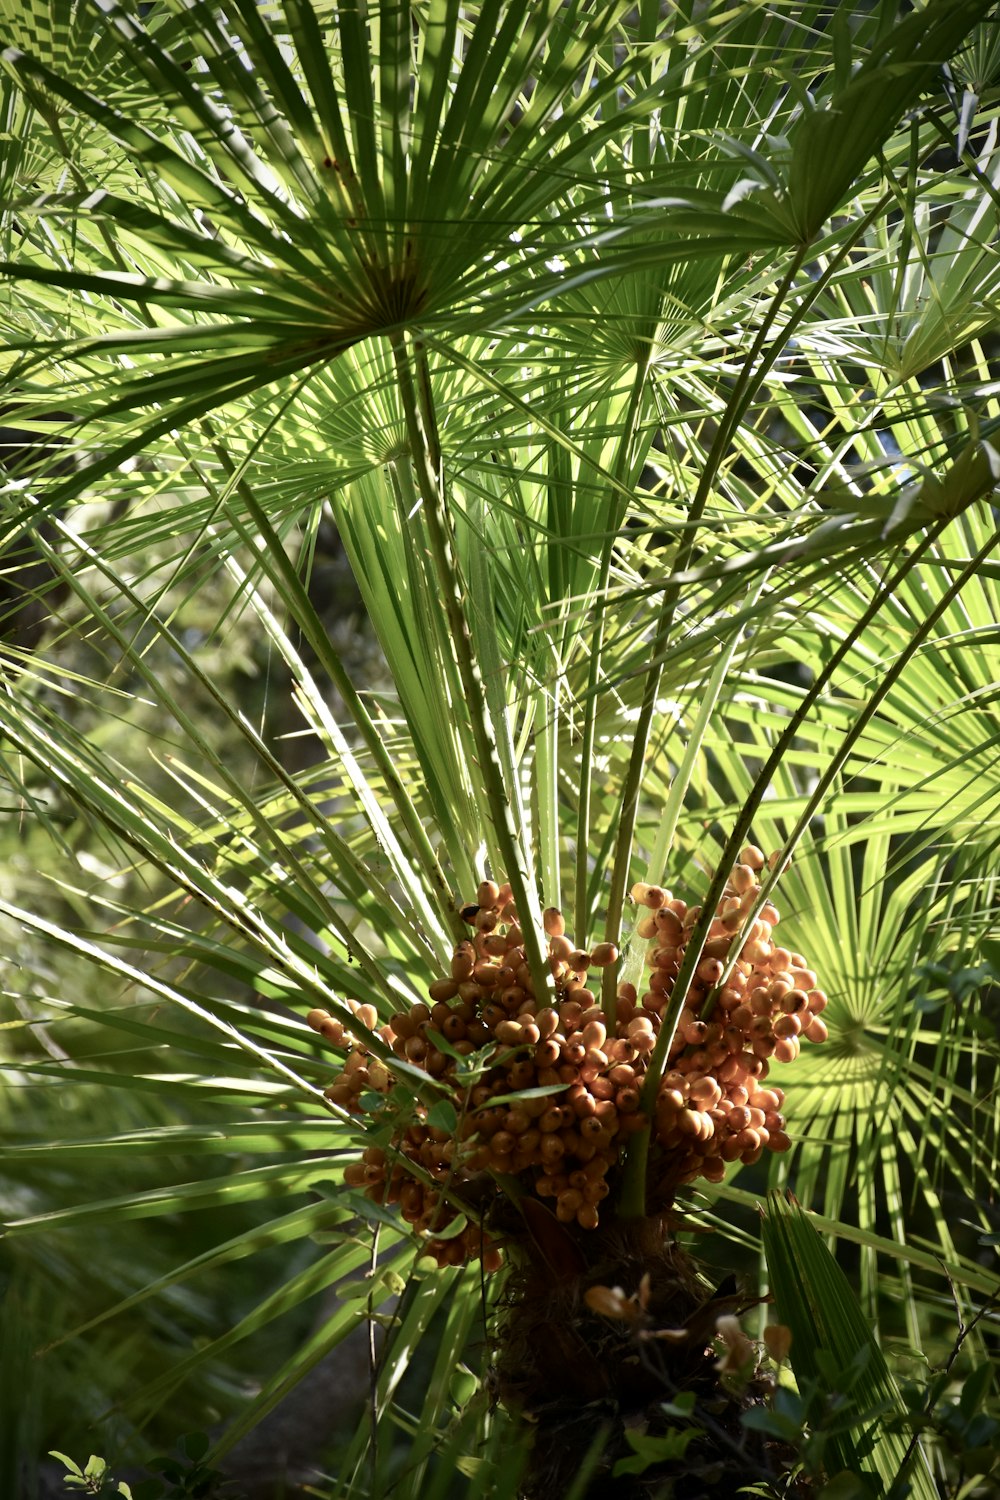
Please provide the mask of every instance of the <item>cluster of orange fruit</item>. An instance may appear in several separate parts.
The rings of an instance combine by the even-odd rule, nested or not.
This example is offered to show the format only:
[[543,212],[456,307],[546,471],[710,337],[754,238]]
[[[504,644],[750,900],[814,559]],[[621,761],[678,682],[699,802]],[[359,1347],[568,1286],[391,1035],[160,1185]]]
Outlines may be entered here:
[[[379,1025],[374,1006],[351,1004],[357,1019],[395,1054],[442,1084],[445,1109],[417,1101],[387,1147],[373,1146],[345,1169],[345,1180],[379,1202],[398,1203],[402,1216],[426,1237],[426,1252],[446,1266],[480,1256],[487,1270],[499,1265],[499,1252],[479,1223],[462,1218],[447,1194],[461,1201],[489,1173],[518,1180],[518,1189],[546,1201],[561,1222],[594,1229],[628,1135],[650,1125],[655,1148],[649,1181],[651,1210],[669,1206],[678,1185],[699,1176],[719,1182],[729,1162],[754,1163],[765,1149],[786,1151],[781,1089],[763,1086],[772,1058],[785,1063],[797,1056],[801,1040],[823,1041],[826,998],[803,957],[770,941],[779,914],[764,904],[727,973],[727,954],[757,897],[764,855],[750,845],[732,871],[688,992],[650,1114],[641,1107],[645,1076],[688,937],[700,913],[658,887],[636,886],[632,898],[649,909],[636,930],[650,941],[646,993],[627,983],[618,986],[614,1027],[610,1029],[587,976],[618,961],[617,948],[602,942],[585,953],[566,936],[562,913],[552,907],[543,914],[554,993],[537,997],[510,888],[485,881],[464,914],[474,933],[455,948],[449,976],[431,983],[427,1000]],[[353,1114],[381,1108],[396,1084],[389,1066],[323,1010],[313,1010],[307,1022],[337,1048],[348,1048],[344,1066],[325,1093],[334,1103]]]

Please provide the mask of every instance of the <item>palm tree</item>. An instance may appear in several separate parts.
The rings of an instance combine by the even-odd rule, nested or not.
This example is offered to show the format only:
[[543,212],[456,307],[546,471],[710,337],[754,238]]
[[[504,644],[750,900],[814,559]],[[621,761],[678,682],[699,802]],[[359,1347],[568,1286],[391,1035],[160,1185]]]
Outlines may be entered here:
[[[809,1294],[832,1264],[820,1241],[774,1197],[761,1250],[753,1206],[769,1186],[794,1192],[852,1268],[865,1317],[933,1360],[952,1345],[951,1293],[965,1327],[994,1283],[981,1257],[996,1180],[995,1044],[975,999],[996,958],[995,450],[998,400],[988,361],[998,312],[996,38],[984,0],[832,8],[572,3],[129,4],[57,1],[6,14],[3,157],[7,413],[49,445],[9,471],[3,517],[11,622],[26,597],[49,618],[41,644],[8,639],[1,724],[6,799],[60,883],[58,903],[7,890],[0,910],[29,974],[24,1004],[53,1055],[25,1043],[10,1059],[22,1079],[72,1078],[102,1103],[82,1140],[41,1104],[15,1118],[9,1256],[60,1255],[60,1230],[109,1245],[106,1303],[88,1308],[89,1332],[251,1256],[289,1267],[265,1296],[164,1371],[107,1368],[107,1392],[138,1431],[178,1388],[227,1413],[240,1342],[344,1279],[360,1278],[229,1423],[209,1460],[224,1456],[359,1320],[386,1327],[365,1424],[342,1449],[329,1495],[583,1493],[588,1472],[617,1494],[711,1494],[739,1479],[791,1485],[756,1383],[720,1387],[710,1347],[718,1317],[755,1299],[705,1280],[688,1256],[699,1231],[714,1229],[717,1260],[774,1289],[800,1389],[863,1353],[868,1373],[822,1463],[932,1497],[948,1463],[893,1427],[896,1380],[851,1307]],[[328,624],[317,558],[333,523],[384,662],[376,682],[358,682]],[[110,1272],[136,1223],[202,1207],[222,1224],[180,1267],[150,1255],[134,1277]],[[727,1053],[720,1020],[791,968],[811,1004]],[[574,1121],[534,1128],[572,1090],[610,1124],[588,1157]],[[506,1418],[469,1360],[485,1304],[506,1300],[490,1337]],[[516,1126],[571,1141],[579,1186],[531,1147],[496,1142]],[[754,1105],[774,1057],[793,1059],[804,1027],[815,1041],[788,1070],[788,1100]],[[269,680],[256,715],[234,681],[225,642]],[[518,1411],[540,1432],[526,1476],[509,1435]],[[421,1392],[399,1394],[409,1359],[433,1338]],[[537,1050],[554,1036],[571,1083]],[[988,1316],[961,1342],[982,1359]],[[603,1197],[582,1185],[596,1158]]]

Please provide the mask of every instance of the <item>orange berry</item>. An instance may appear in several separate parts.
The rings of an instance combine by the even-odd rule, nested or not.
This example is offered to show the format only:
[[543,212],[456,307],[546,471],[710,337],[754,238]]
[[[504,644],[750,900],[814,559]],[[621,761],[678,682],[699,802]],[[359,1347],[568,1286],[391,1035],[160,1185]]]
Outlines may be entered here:
[[495,1026],[495,1034],[498,1041],[508,1045],[518,1045],[524,1041],[523,1028],[520,1023],[506,1018]]
[[828,1029],[823,1019],[815,1014],[804,1029],[804,1035],[810,1042],[817,1043],[825,1042],[828,1037]]

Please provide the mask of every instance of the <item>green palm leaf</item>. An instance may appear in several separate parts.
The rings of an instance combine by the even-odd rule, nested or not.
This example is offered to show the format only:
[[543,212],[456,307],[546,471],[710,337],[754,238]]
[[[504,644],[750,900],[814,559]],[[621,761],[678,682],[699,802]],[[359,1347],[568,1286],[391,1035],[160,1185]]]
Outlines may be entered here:
[[[902,1479],[908,1446],[903,1436],[885,1428],[886,1419],[904,1413],[900,1394],[863,1312],[854,1297],[847,1278],[799,1208],[772,1193],[761,1230],[779,1316],[792,1333],[791,1360],[800,1387],[819,1378],[830,1379],[823,1367],[824,1354],[852,1381],[844,1392],[853,1421],[846,1432],[830,1434],[830,1446],[838,1466],[856,1478],[877,1474],[885,1487]],[[932,1500],[937,1491],[919,1448],[905,1473],[913,1494]]]

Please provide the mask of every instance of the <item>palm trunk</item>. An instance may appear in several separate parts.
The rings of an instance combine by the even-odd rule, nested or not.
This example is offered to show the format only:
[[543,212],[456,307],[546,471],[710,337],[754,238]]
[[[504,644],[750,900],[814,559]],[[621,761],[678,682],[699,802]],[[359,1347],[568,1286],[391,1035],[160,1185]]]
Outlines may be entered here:
[[[734,1493],[743,1484],[774,1481],[788,1469],[792,1455],[740,1424],[741,1413],[766,1398],[768,1383],[754,1369],[742,1384],[728,1384],[719,1373],[712,1342],[717,1318],[740,1301],[726,1285],[713,1293],[699,1274],[692,1258],[673,1238],[667,1217],[611,1222],[594,1232],[572,1236],[550,1214],[548,1227],[534,1212],[528,1234],[506,1244],[513,1263],[501,1305],[495,1361],[497,1393],[504,1405],[521,1416],[530,1433],[531,1455],[525,1486],[525,1500],[551,1500],[568,1494],[588,1453],[593,1467],[584,1495],[629,1500],[665,1495],[684,1500]],[[628,1436],[663,1439],[663,1456],[639,1473],[614,1474],[620,1460],[637,1458]],[[672,1404],[686,1393],[695,1400],[689,1417]],[[614,1307],[628,1316],[608,1316]]]

